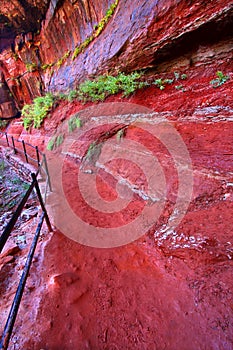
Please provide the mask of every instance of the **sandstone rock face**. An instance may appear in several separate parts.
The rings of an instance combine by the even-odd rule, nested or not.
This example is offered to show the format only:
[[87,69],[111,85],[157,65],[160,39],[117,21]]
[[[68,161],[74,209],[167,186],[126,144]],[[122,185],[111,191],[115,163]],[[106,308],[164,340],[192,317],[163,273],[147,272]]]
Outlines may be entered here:
[[[52,69],[41,69],[44,65],[58,62],[68,51],[73,52],[76,45],[82,43],[92,32],[94,27],[104,15],[112,1],[65,1],[42,1],[39,5],[35,2],[28,2],[27,9],[16,1],[7,6],[3,0],[1,8],[3,14],[1,18],[3,37],[16,37],[12,46],[5,49],[0,55],[0,60],[4,61],[5,80],[9,79],[8,87],[13,91],[17,103],[20,107],[45,90],[54,91],[63,91],[72,88],[87,77],[109,71],[114,72],[121,70],[126,71],[154,67],[160,70],[160,63],[166,59],[174,57],[181,52],[185,53],[186,64],[190,64],[188,51],[192,42],[196,41],[196,47],[208,41],[217,41],[222,36],[227,37],[232,31],[232,12],[233,2],[228,0],[212,2],[198,1],[191,2],[174,0],[166,1],[143,0],[137,1],[121,0],[113,16],[102,33],[73,61],[70,56],[62,64],[54,65]],[[13,15],[7,17],[7,10]],[[4,26],[3,19],[9,24]],[[214,36],[209,34],[214,32]]]
[[[167,230],[168,220],[176,201],[179,183],[173,162],[167,161],[169,154],[157,143],[154,149],[165,172],[168,200],[160,217],[148,233],[133,243],[113,249],[102,249],[84,246],[71,240],[62,232],[56,231],[51,237],[43,236],[46,241],[46,248],[40,247],[31,271],[26,290],[13,332],[11,346],[26,349],[135,349],[225,350],[233,348],[232,329],[233,325],[232,306],[233,291],[232,270],[233,248],[232,218],[233,202],[233,159],[232,150],[233,138],[232,125],[233,105],[232,101],[233,81],[232,1],[133,1],[121,0],[114,15],[101,35],[82,53],[72,62],[70,58],[60,68],[55,66],[53,75],[38,70],[26,72],[24,62],[27,58],[40,64],[53,62],[91,32],[93,26],[103,15],[110,2],[96,4],[78,1],[50,2],[40,35],[27,34],[16,38],[15,50],[19,58],[15,61],[9,48],[2,53],[3,67],[3,77],[11,90],[13,85],[21,105],[44,89],[62,91],[74,86],[81,80],[93,74],[120,69],[129,71],[146,67],[151,79],[174,79],[174,72],[187,75],[185,80],[178,79],[161,90],[155,85],[139,90],[126,100],[119,94],[108,98],[104,103],[129,102],[152,110],[151,125],[156,125],[157,118],[163,116],[175,128],[186,145],[192,164],[193,184],[191,200],[184,217],[174,230]],[[99,160],[102,149],[98,149],[95,167],[88,169],[82,151],[87,151],[93,141],[105,143],[117,137],[109,128],[113,118],[111,108],[106,104],[105,124],[81,140],[81,147],[76,150],[78,161],[67,157],[63,167],[64,183],[64,194],[76,211],[93,226],[105,222],[101,217],[97,219],[92,210],[87,210],[78,191],[77,172],[81,167],[94,172],[85,173],[88,179],[98,173],[96,187],[101,198],[111,203],[117,196],[114,180],[103,172],[107,170]],[[72,116],[93,104],[63,101],[53,111],[40,130],[25,131],[19,121],[11,123],[8,132],[33,144],[45,151],[48,141],[57,129]],[[130,189],[134,191],[132,176],[136,175],[143,186],[147,184],[137,169],[127,162],[121,173],[128,182]],[[129,123],[124,139],[140,140],[140,132]],[[216,76],[217,70],[228,76],[228,80],[215,88],[211,82]],[[3,278],[3,299],[10,308],[8,275]],[[82,29],[73,27],[75,9],[84,16]],[[132,213],[123,212],[125,219],[134,219],[140,208],[134,207]],[[122,126],[126,121],[120,113],[114,121]],[[153,147],[153,139],[142,137],[147,147]],[[89,198],[89,183],[87,179],[84,194]],[[65,221],[67,217],[64,209],[60,214],[61,221]],[[113,223],[120,225],[122,218],[118,216]],[[64,39],[57,32],[61,24]],[[19,77],[20,88],[12,77]],[[87,117],[85,121],[88,126],[91,120]],[[125,144],[119,140],[119,149]],[[129,195],[122,190],[120,196]],[[141,149],[136,149],[134,154],[139,154]],[[146,162],[147,170],[151,163]],[[141,196],[139,204],[144,203]]]
[[40,21],[45,15],[49,0],[28,0],[27,2],[23,2],[18,0],[9,1],[3,0],[0,5],[0,31],[1,37],[0,48],[0,52],[5,48],[12,44],[16,35],[22,33],[26,33],[32,31],[32,30],[36,32],[40,27]]
[[[120,2],[119,6],[114,16],[101,36],[88,47],[86,51],[77,58],[72,65],[67,65],[54,74],[47,89],[64,89],[73,86],[81,80],[93,74],[99,74],[108,71],[116,71],[118,70],[129,71],[155,66],[158,60],[168,52],[172,55],[176,55],[182,42],[189,36],[189,40],[193,40],[191,33],[196,33],[202,26],[212,23],[213,28],[216,26],[218,21],[225,21],[232,11],[233,2],[225,1],[221,1],[216,3],[202,1],[189,3],[185,1],[136,1],[134,2],[125,0]],[[201,30],[197,39],[201,41],[202,35]]]
[[16,115],[17,113],[17,111],[14,100],[4,78],[3,72],[0,69],[0,118],[6,119]]

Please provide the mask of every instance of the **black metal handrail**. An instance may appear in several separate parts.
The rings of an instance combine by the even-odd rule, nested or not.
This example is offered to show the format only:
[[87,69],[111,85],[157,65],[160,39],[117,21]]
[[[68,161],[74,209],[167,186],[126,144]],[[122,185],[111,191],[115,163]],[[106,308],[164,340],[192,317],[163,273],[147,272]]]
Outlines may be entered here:
[[[0,350],[7,350],[13,328],[17,315],[26,282],[27,278],[34,254],[44,219],[50,232],[52,229],[51,224],[44,204],[46,200],[48,186],[51,192],[52,191],[48,168],[45,154],[40,151],[37,146],[34,146],[28,143],[23,140],[19,140],[9,135],[5,132],[0,132],[1,140],[9,147],[13,148],[15,154],[18,153],[23,154],[27,163],[31,160],[36,163],[37,172],[31,174],[32,180],[29,187],[24,196],[3,232],[0,238],[0,254],[4,247],[26,203],[30,195],[35,188],[42,211],[32,244],[29,251],[24,269],[12,304],[2,336],[0,344]],[[37,178],[38,174],[42,174],[43,171],[46,175],[46,180],[44,195],[44,201],[43,201]],[[29,147],[36,150],[36,158],[32,157],[28,152]],[[15,144],[19,142],[22,146],[22,150]]]
[[[7,132],[4,132],[0,131],[1,141],[7,145],[7,147],[9,147],[13,149],[15,154],[19,153],[20,154],[24,155],[27,164],[28,162],[29,164],[29,160],[37,164],[37,170],[36,174],[37,176],[40,172],[44,172],[46,176],[45,183],[46,181],[44,196],[44,200],[46,203],[47,189],[48,191],[48,187],[51,192],[52,190],[51,183],[48,168],[48,166],[45,154],[38,149],[38,146],[34,146],[29,143],[25,142],[24,140],[20,140],[8,135]],[[34,149],[36,153],[36,155],[35,153],[36,158],[30,156],[28,152],[28,148]],[[16,146],[16,142],[22,145],[22,149]]]
[[[23,140],[16,139],[15,137],[11,136],[8,135],[7,132],[4,132],[0,131],[0,135],[2,136],[2,141],[6,143],[7,146],[13,148],[15,154],[18,153],[23,154],[27,163],[29,163],[29,159],[32,161],[36,162],[38,167],[39,167],[44,154],[38,149],[38,146],[34,146],[29,143],[28,143]],[[27,147],[34,149],[36,153],[36,158],[31,157],[28,153],[28,151]],[[21,149],[16,146],[16,142],[22,144],[22,149]]]
[[42,210],[42,214],[39,221],[34,238],[31,245],[30,250],[28,254],[25,266],[16,292],[6,324],[3,333],[0,344],[0,350],[7,350],[13,328],[21,300],[26,282],[29,271],[40,233],[44,219],[50,232],[52,231],[52,227],[42,198],[36,175],[35,173],[31,173],[32,181],[30,186],[17,208],[11,219],[4,230],[0,238],[0,252],[1,252],[15,225],[28,199],[34,188],[35,188],[40,205]]

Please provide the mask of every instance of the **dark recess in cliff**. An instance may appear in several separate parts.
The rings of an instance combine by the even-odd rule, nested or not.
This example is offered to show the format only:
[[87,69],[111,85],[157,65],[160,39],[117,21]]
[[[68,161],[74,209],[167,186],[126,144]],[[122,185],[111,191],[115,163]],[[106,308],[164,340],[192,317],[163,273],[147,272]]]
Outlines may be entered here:
[[[221,41],[226,40],[232,38],[233,34],[233,13],[229,13],[227,17],[221,18],[221,20],[208,22],[201,27],[191,32],[185,34],[179,38],[172,41],[159,51],[155,53],[154,60],[151,64],[155,67],[161,63],[174,59],[182,55],[186,55],[191,57],[192,53],[196,51],[200,45],[212,45]],[[192,60],[190,60],[190,65],[192,65]]]
[[8,1],[2,1],[0,8],[1,12],[0,17],[0,53],[5,49],[13,45],[14,47],[14,41],[16,36],[20,34],[25,34],[29,32],[33,32],[35,33],[39,31],[41,27],[41,22],[45,17],[46,12],[48,8],[49,1],[47,0],[38,1],[28,0],[18,0],[14,2]]

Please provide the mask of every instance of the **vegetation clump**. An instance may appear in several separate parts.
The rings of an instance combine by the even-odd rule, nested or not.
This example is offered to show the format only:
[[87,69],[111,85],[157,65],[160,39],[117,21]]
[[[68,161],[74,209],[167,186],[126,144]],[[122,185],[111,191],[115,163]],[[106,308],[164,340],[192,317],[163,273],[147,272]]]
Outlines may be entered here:
[[32,126],[35,128],[39,128],[54,104],[55,98],[51,93],[47,93],[46,95],[41,97],[37,97],[34,99],[32,104],[27,104],[23,107],[22,112],[24,128],[27,130],[28,129]]
[[0,130],[5,129],[8,124],[8,121],[6,120],[0,120]]
[[112,4],[110,6],[106,12],[105,16],[103,17],[99,23],[94,26],[94,30],[92,34],[93,35],[88,36],[81,44],[76,47],[74,51],[72,56],[72,60],[74,60],[80,53],[84,51],[87,46],[97,37],[98,37],[105,27],[114,13],[115,10],[118,4],[119,0],[114,0],[116,1]]
[[[65,133],[59,133],[51,138],[48,143],[47,146],[47,150],[52,151],[56,149],[64,142],[65,138]],[[82,127],[82,120],[75,115],[69,119],[67,125],[68,132],[71,133],[76,129]]]
[[65,53],[56,63],[56,65],[58,68],[61,67],[61,66],[70,55],[71,53],[71,51],[69,50],[66,52]]
[[76,117],[71,117],[73,118],[69,119],[68,124],[68,129],[69,133],[73,132],[75,129],[80,128],[81,128],[82,124],[82,120],[81,122],[80,118]]
[[103,75],[94,80],[87,80],[80,85],[77,93],[78,99],[85,102],[88,101],[103,101],[107,96],[115,94],[119,92],[123,92],[123,96],[128,96],[132,93],[139,88],[140,81],[138,81],[142,74],[138,72],[135,72],[128,75],[121,73],[116,76],[107,75]]
[[[147,81],[143,78],[143,72],[133,72],[129,74],[121,72],[118,75],[114,76],[107,74],[99,76],[95,79],[87,80],[80,84],[75,90],[71,90],[67,93],[60,93],[55,96],[50,93],[47,94],[43,97],[38,97],[34,99],[33,104],[24,106],[22,111],[24,127],[27,129],[32,126],[39,129],[44,119],[50,111],[53,105],[56,100],[67,100],[70,102],[77,100],[84,102],[84,103],[89,101],[93,102],[104,101],[107,97],[118,93],[122,93],[123,97],[126,97],[133,93],[137,90],[151,85],[152,84],[161,90],[165,89],[166,85],[183,80],[187,78],[187,74],[180,74],[180,72],[174,72],[174,78],[166,79],[159,78],[153,81],[152,83]],[[78,118],[69,120],[68,125],[68,131],[71,132],[77,127],[81,127],[81,122]],[[178,90],[185,91],[185,90],[182,84],[174,86]],[[54,147],[50,143],[49,148]]]
[[225,75],[224,75],[222,71],[217,71],[216,74],[217,78],[210,81],[210,84],[215,88],[219,87],[220,86],[226,82],[228,79],[229,81],[229,76]]
[[172,84],[174,81],[174,79],[164,79],[164,80],[160,78],[158,79],[157,79],[151,84],[153,84],[161,90],[164,90],[167,83],[168,84]]
[[38,68],[36,63],[26,63],[26,66],[27,72],[32,72],[37,70]]

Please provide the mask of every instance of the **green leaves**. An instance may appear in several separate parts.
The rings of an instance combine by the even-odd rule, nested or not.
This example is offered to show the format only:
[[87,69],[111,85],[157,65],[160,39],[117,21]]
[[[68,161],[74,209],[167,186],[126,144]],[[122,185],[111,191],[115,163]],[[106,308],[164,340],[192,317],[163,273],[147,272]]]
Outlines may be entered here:
[[[172,74],[174,74],[174,78],[170,79],[163,79],[159,78],[155,80],[152,84],[159,88],[160,90],[164,90],[167,84],[169,84],[169,85],[180,80],[186,80],[187,78],[187,74],[182,74],[178,71],[176,71]],[[174,87],[178,90],[186,91],[185,90],[182,85],[177,85]]]
[[220,86],[226,82],[228,79],[229,81],[229,76],[223,74],[222,71],[217,71],[216,74],[217,78],[210,81],[210,84],[215,88],[216,88]]
[[5,120],[0,120],[0,129],[3,129],[8,125],[9,121]]
[[84,51],[87,46],[97,37],[99,36],[107,24],[114,13],[115,10],[118,4],[119,0],[114,0],[116,1],[112,4],[110,6],[106,12],[105,16],[103,17],[99,23],[94,26],[94,29],[91,35],[84,40],[81,44],[76,47],[74,51],[72,56],[72,60],[74,60],[80,53]]
[[80,128],[81,128],[82,124],[82,122],[78,117],[74,117],[68,120],[68,129],[69,133],[73,132],[75,129]]
[[27,131],[31,125],[35,128],[40,128],[41,125],[43,121],[46,117],[48,113],[51,109],[53,105],[55,98],[51,93],[49,93],[42,97],[37,97],[33,100],[33,104],[29,105],[28,104],[24,106],[22,110],[23,120],[24,126]]
[[123,91],[123,96],[127,96],[134,92],[138,88],[140,83],[137,80],[141,77],[142,73],[135,72],[128,75],[121,73],[116,76],[107,75],[103,75],[94,80],[87,80],[80,85],[78,91],[78,99],[85,101],[102,101],[108,96]]
[[59,147],[64,141],[64,136],[63,134],[59,134],[57,135],[52,137],[49,141],[47,145],[47,150],[52,151]]

